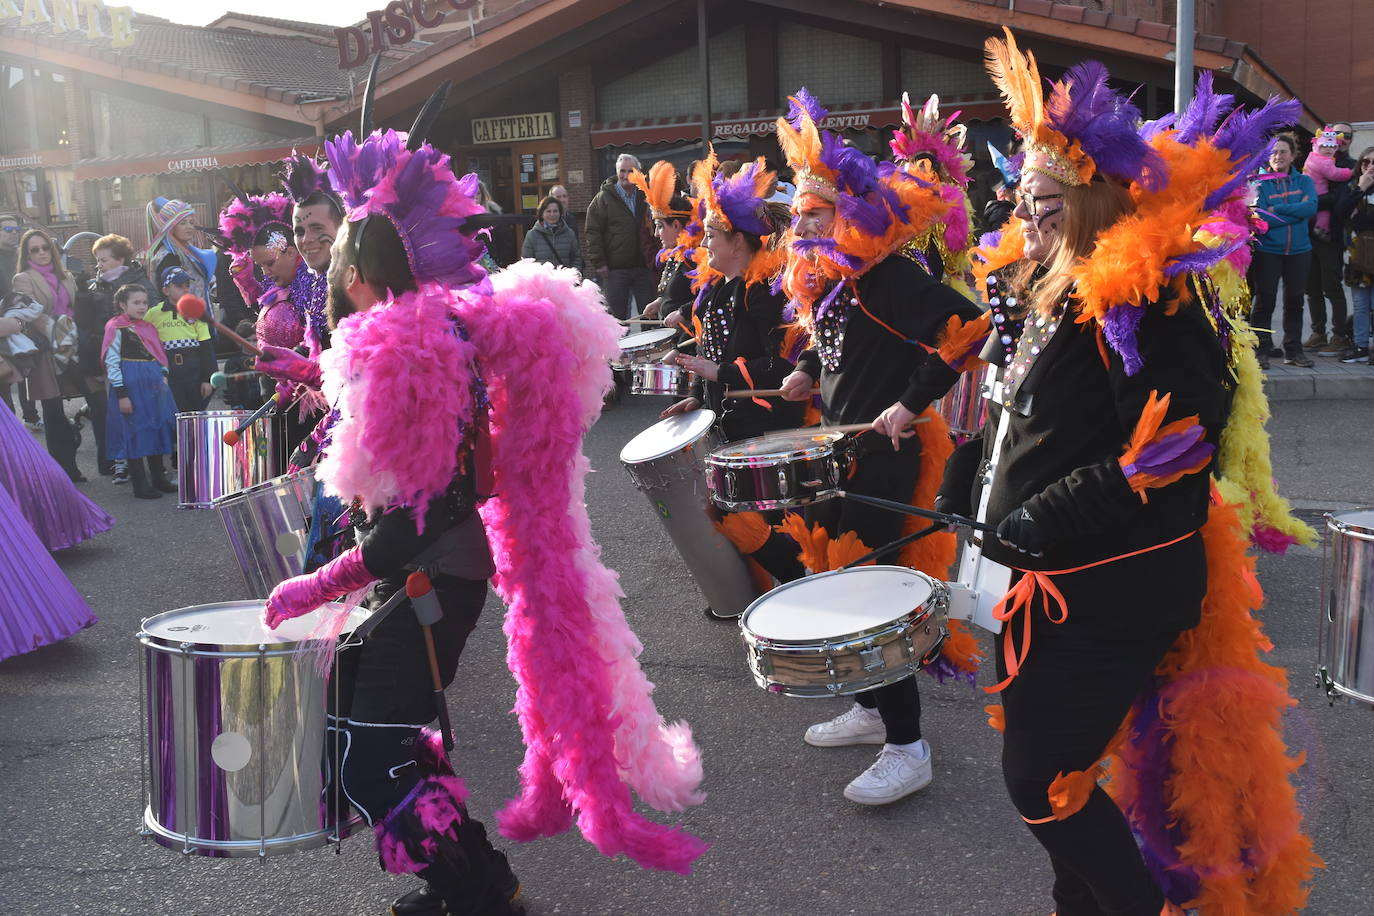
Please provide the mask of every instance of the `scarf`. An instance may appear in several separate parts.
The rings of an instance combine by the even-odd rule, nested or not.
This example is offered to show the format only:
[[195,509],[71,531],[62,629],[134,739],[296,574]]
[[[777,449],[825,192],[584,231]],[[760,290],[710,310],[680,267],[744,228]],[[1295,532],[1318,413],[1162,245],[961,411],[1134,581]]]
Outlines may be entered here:
[[106,325],[101,350],[102,361],[111,345],[118,330],[127,327],[133,328],[146,347],[150,355],[164,367],[169,364],[157,329],[149,321],[131,319],[127,314],[121,313],[108,321]]
[[107,284],[114,285],[119,278],[130,269],[128,264],[121,264],[106,272],[101,273],[101,280]]
[[51,313],[53,317],[72,316],[71,303],[71,297],[62,279],[58,275],[54,264],[44,265],[31,264],[30,267],[45,279],[52,294],[52,306]]

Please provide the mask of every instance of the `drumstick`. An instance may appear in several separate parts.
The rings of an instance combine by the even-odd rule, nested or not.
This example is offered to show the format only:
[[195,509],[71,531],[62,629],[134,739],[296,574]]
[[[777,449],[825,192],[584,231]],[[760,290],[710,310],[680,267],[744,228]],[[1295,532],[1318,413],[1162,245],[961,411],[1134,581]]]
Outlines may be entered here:
[[275,393],[265,403],[236,426],[233,430],[225,432],[222,437],[224,444],[231,447],[235,446],[239,443],[241,435],[247,428],[267,414],[279,401],[279,395]]
[[910,543],[935,533],[945,528],[944,524],[937,522],[925,528],[900,538],[861,557],[844,565],[845,569],[863,565],[884,555],[900,549]]
[[189,321],[205,319],[233,343],[251,355],[260,357],[263,353],[257,346],[249,342],[209,314],[204,300],[191,294],[186,294],[177,303],[176,308],[181,317]]
[[847,498],[857,502],[906,514],[938,521],[946,525],[953,525],[996,534],[996,527],[966,517],[919,508],[908,504],[850,492],[843,490],[835,490],[834,495],[840,498]]
[[662,325],[666,323],[664,319],[653,319],[632,318],[628,319],[617,319],[618,323],[625,325],[635,324],[652,325]]
[[421,625],[433,687],[433,693],[444,747],[446,751],[452,750],[454,744],[449,712],[437,658],[437,654],[431,626],[442,619],[443,611],[433,590],[431,579],[423,570],[415,570],[406,578],[405,591],[410,600],[417,619]]
[[[808,429],[816,429],[826,432],[836,432],[846,434],[861,433],[873,429],[873,422],[865,423],[843,424],[839,425],[802,428],[799,432]],[[922,416],[914,419],[907,426],[911,426],[927,422],[931,418]]]
[[[784,389],[745,389],[741,390],[735,390],[726,392],[723,397],[727,399],[736,398],[769,397],[778,397],[784,394]],[[809,393],[813,395],[819,392],[820,388],[813,388]]]

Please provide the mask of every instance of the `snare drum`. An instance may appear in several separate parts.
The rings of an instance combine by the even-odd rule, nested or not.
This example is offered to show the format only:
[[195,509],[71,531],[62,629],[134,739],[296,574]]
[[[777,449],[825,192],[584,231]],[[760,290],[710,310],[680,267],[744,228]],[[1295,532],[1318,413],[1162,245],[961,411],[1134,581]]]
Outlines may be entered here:
[[972,437],[982,430],[986,418],[988,398],[991,388],[992,377],[995,367],[988,365],[977,370],[962,373],[953,387],[945,396],[936,402],[936,409],[946,421],[951,431],[960,443]]
[[1324,586],[1318,638],[1319,679],[1330,696],[1341,695],[1374,705],[1374,510],[1364,509],[1326,516],[1330,542],[1323,570]]
[[236,445],[228,447],[222,438],[252,413],[243,409],[181,413],[177,414],[177,441],[179,497],[178,508],[211,508],[215,500],[272,479],[285,471],[284,438],[281,428],[281,414],[258,420],[242,432]]
[[631,366],[631,394],[640,395],[667,395],[683,398],[689,396],[696,375],[680,366],[660,363],[642,363]]
[[628,368],[638,363],[655,362],[674,349],[673,343],[678,332],[670,328],[655,328],[627,334],[619,340],[621,352],[618,361],[612,362],[615,368]]
[[[140,632],[146,737],[144,833],[162,845],[189,854],[226,857],[251,856],[320,846],[342,837],[335,814],[343,805],[325,803],[326,677],[318,670],[308,635],[322,624],[322,610],[288,621],[274,631],[264,626],[262,601],[236,601],[184,608],[145,619]],[[354,609],[345,629],[349,633],[367,618],[369,610]]]
[[307,546],[315,502],[314,468],[306,468],[217,500],[214,504],[221,514],[231,548],[245,578],[251,598],[266,598],[278,583],[304,572]]
[[707,459],[707,481],[713,501],[720,507],[730,510],[766,510],[806,506],[832,497],[841,479],[841,455],[837,447],[843,434],[818,430],[783,432],[736,441],[713,451]]
[[751,604],[740,621],[749,666],[757,684],[772,692],[801,697],[826,697],[856,693],[899,682],[936,659],[947,635],[940,623],[946,596],[945,585],[918,571],[901,566],[862,566],[823,573],[780,585]]
[[703,462],[715,441],[713,431],[716,414],[707,408],[664,419],[643,431],[624,446],[619,457],[637,488],[645,494],[710,606],[713,616],[737,617],[760,593],[749,572],[747,563],[732,543],[715,525],[714,512],[704,479]]

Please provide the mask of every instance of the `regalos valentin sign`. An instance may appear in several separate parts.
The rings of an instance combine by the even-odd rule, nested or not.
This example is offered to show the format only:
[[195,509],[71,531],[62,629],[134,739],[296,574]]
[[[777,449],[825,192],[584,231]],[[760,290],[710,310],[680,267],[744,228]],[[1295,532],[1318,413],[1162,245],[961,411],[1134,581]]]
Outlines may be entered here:
[[335,28],[338,51],[338,66],[342,69],[351,69],[362,65],[370,55],[380,53],[391,45],[402,45],[414,39],[417,29],[432,29],[443,23],[449,11],[445,6],[455,11],[467,11],[477,6],[478,0],[442,0],[437,4],[428,4],[435,10],[432,14],[426,11],[426,0],[392,0],[385,8],[367,13],[367,25]]
[[[97,41],[108,36],[113,49],[130,48],[134,42],[134,31],[132,27],[133,10],[126,6],[108,6],[101,0],[0,0],[0,24],[18,19],[21,26],[50,25],[54,33],[84,32],[87,39]],[[108,21],[108,32],[102,27],[103,21]]]

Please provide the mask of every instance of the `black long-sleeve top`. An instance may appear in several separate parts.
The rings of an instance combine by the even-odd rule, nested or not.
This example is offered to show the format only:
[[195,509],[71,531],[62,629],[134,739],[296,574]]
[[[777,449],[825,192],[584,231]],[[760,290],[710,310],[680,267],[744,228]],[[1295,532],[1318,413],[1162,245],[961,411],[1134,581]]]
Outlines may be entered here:
[[806,404],[769,397],[769,409],[748,398],[725,399],[723,394],[732,389],[776,389],[795,366],[780,354],[787,328],[782,315],[786,298],[773,294],[766,283],[745,284],[741,278],[715,282],[698,304],[703,331],[697,354],[720,365],[717,382],[698,379],[692,394],[718,414],[721,435],[728,441],[757,436],[773,430],[800,427]]
[[[1197,414],[1210,444],[1217,445],[1230,408],[1224,357],[1215,334],[1196,299],[1169,317],[1159,305],[1149,307],[1141,321],[1136,342],[1145,366],[1135,375],[1127,375],[1121,357],[1108,347],[1099,347],[1094,323],[1079,324],[1070,317],[1062,321],[1028,371],[1006,411],[1011,415],[989,498],[987,521],[994,525],[1023,504],[1050,539],[1044,557],[1034,557],[1004,546],[992,537],[984,538],[984,555],[997,562],[1025,569],[1066,569],[1162,544],[1200,528],[1208,516],[1209,477],[1207,469],[1148,492],[1148,503],[1131,490],[1118,463],[1152,390],[1172,396],[1165,422]],[[985,454],[991,455],[994,426],[985,427]]]
[[[959,375],[919,344],[937,348],[940,335],[952,315],[969,322],[981,314],[973,302],[939,282],[909,258],[893,254],[873,267],[856,281],[858,305],[850,302],[852,290],[843,290],[832,309],[843,310],[843,328],[831,327],[832,334],[842,334],[838,368],[823,364],[821,353],[815,349],[803,353],[796,366],[820,381],[824,421],[828,424],[868,423],[897,401],[918,414],[952,387]],[[823,336],[829,322],[819,324],[818,332]]]

